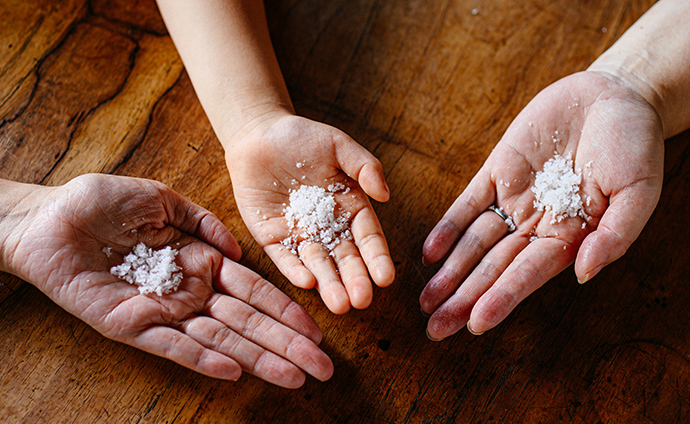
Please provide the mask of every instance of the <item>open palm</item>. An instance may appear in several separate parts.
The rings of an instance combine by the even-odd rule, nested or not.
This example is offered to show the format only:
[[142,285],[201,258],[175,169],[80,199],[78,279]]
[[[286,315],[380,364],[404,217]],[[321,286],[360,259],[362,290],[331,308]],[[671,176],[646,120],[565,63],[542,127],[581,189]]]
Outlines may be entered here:
[[[478,173],[432,231],[425,242],[423,254],[427,263],[437,262],[450,252],[443,266],[427,285],[420,296],[422,310],[431,315],[427,329],[430,338],[441,339],[453,334],[466,325],[471,332],[479,334],[497,325],[525,298],[575,261],[575,270],[580,282],[588,281],[606,265],[622,256],[641,231],[653,211],[661,191],[663,167],[663,134],[658,114],[639,96],[613,77],[602,73],[584,72],[561,79],[538,94],[515,119]],[[552,214],[535,208],[533,188],[536,174],[556,154],[572,158],[574,171],[582,176],[579,194],[583,200],[584,215],[554,221]],[[512,234],[498,214],[487,210],[492,205],[499,207],[514,220],[517,228]]]
[[[184,198],[163,184],[148,180],[100,175],[84,175],[59,188],[38,187],[25,200],[30,212],[8,239],[11,262],[10,271],[35,285],[66,310],[83,320],[105,336],[172,360],[186,367],[213,377],[236,380],[244,369],[276,385],[298,388],[304,381],[306,372],[321,380],[328,379],[333,371],[331,360],[315,345],[322,339],[319,329],[306,312],[276,288],[253,272],[236,263],[241,252],[232,235],[214,215]],[[160,296],[140,294],[137,287],[110,275],[110,268],[122,262],[124,257],[140,241],[155,249],[170,246],[179,251],[176,261],[182,268],[183,278],[178,291]]]
[[[372,302],[372,280],[379,286],[388,286],[394,279],[394,268],[380,224],[366,194],[379,201],[386,201],[389,196],[380,162],[362,147],[342,132],[332,127],[286,113],[255,130],[238,147],[227,152],[227,162],[231,175],[236,202],[246,224],[254,237],[285,276],[295,285],[302,288],[317,288],[327,307],[334,313],[345,313],[350,307],[365,308]],[[345,189],[335,194],[338,213],[350,214],[352,239],[341,241],[333,250],[332,255],[319,243],[307,243],[296,253],[280,243],[291,234],[285,214],[290,192],[304,185],[325,188],[339,182]]]

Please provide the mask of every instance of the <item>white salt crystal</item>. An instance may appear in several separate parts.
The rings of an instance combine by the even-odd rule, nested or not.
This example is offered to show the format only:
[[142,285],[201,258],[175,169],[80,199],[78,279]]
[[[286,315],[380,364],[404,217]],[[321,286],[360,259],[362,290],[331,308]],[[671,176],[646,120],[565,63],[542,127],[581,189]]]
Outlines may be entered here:
[[291,233],[286,239],[280,242],[296,254],[301,244],[307,242],[321,243],[330,253],[343,240],[350,240],[352,236],[349,227],[349,221],[351,214],[347,212],[336,216],[336,202],[333,193],[344,189],[346,185],[339,183],[329,185],[327,189],[316,186],[301,186],[298,190],[290,191],[289,204],[285,209],[285,217]]
[[551,224],[559,222],[568,217],[579,216],[586,219],[588,215],[584,212],[582,199],[579,194],[579,188],[582,178],[573,171],[573,163],[571,155],[564,157],[556,153],[554,157],[545,163],[543,171],[537,172],[532,190],[535,195],[534,206],[537,210],[550,212],[552,217]]
[[471,11],[472,15],[478,15],[479,11],[479,10],[475,8],[476,9],[472,9]]
[[159,295],[176,291],[182,279],[181,268],[174,261],[178,251],[168,246],[160,250],[156,251],[148,247],[143,243],[139,243],[133,249],[131,253],[125,256],[122,264],[111,268],[111,274],[137,286],[141,294],[155,293]]
[[106,257],[110,258],[112,254],[112,248],[110,247],[103,247],[102,250],[103,253],[105,253]]
[[302,168],[304,166],[304,162],[297,162],[296,165],[297,168]]

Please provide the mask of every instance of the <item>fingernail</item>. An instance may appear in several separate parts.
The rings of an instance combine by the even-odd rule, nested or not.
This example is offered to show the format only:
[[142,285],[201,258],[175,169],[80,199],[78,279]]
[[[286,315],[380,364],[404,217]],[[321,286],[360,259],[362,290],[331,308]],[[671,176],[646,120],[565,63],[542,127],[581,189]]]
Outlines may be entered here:
[[423,317],[428,318],[432,315],[426,313],[423,309],[420,308],[421,313]]
[[484,334],[484,332],[477,332],[472,329],[469,321],[468,320],[467,327],[468,331],[473,335],[478,336]]
[[422,257],[422,262],[423,266],[428,267],[430,266],[430,264],[426,262],[424,257]]
[[599,266],[592,270],[591,270],[584,275],[584,279],[580,280],[578,276],[578,282],[579,284],[583,284],[589,281],[600,272],[603,267],[604,266]]
[[442,338],[440,339],[433,338],[429,333],[427,328],[426,333],[426,335],[428,339],[434,342],[439,342],[443,340]]

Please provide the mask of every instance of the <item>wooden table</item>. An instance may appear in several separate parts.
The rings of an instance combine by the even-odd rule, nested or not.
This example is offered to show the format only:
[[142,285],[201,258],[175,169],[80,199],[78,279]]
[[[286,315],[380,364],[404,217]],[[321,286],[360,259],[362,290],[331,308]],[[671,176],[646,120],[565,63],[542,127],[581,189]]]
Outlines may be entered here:
[[667,141],[664,191],[655,213],[629,252],[585,286],[578,285],[571,267],[523,302],[503,324],[479,338],[464,331],[438,344],[428,340],[417,296],[437,268],[421,266],[421,247],[426,234],[478,169],[513,118],[537,92],[559,78],[585,68],[651,6],[653,0],[531,0],[383,1],[267,0],[266,7],[275,48],[298,113],[343,129],[382,160],[392,192],[391,202],[376,205],[399,275],[391,288],[376,290],[372,307],[337,317],[327,311],[315,292],[296,289],[285,280],[252,239],[237,213],[221,148],[201,108],[153,1],[117,0],[4,0],[0,8],[0,177],[55,186],[87,171],[155,178],[217,214],[236,235],[245,252],[242,263],[268,278],[306,308],[325,332],[323,348],[335,362],[335,376],[324,384],[311,379],[299,390],[285,391],[246,374],[238,383],[211,380],[172,363],[106,339],[64,311],[31,286],[7,274],[0,275],[0,422],[156,423],[219,422],[344,423],[690,423],[690,309],[686,304],[690,270],[689,250],[690,132]]

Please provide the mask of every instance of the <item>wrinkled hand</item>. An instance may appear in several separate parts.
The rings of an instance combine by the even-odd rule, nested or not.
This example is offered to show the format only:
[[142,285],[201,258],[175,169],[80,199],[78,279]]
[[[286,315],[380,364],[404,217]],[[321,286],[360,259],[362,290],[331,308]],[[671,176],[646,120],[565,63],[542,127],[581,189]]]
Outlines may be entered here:
[[[588,281],[605,266],[622,256],[646,224],[659,198],[663,174],[663,134],[659,117],[651,106],[619,80],[604,73],[584,72],[562,79],[539,93],[516,118],[475,177],[428,236],[423,249],[424,261],[435,263],[451,252],[442,267],[426,286],[420,297],[422,310],[431,315],[427,328],[429,337],[437,340],[450,336],[466,325],[472,334],[480,334],[499,324],[522,300],[575,261],[575,272],[580,282]],[[541,171],[545,162],[554,156],[555,151],[564,156],[572,154],[575,169],[582,173],[580,196],[585,200],[584,210],[590,218],[573,217],[551,224],[551,213],[540,212],[533,207],[534,194],[531,190],[536,172]],[[493,204],[502,208],[517,223],[517,231],[508,234],[508,227],[498,214],[486,210]]]
[[[258,124],[227,151],[226,158],[238,207],[246,224],[254,237],[285,276],[296,286],[307,289],[316,287],[328,309],[338,314],[347,312],[350,308],[366,308],[372,301],[372,280],[380,287],[388,286],[393,280],[395,271],[380,224],[366,194],[378,201],[388,201],[389,193],[380,162],[366,150],[341,131],[329,126],[289,114],[279,114]],[[291,234],[283,211],[289,203],[289,193],[303,185],[326,187],[337,182],[344,184],[350,191],[335,194],[336,203],[343,213],[351,213],[351,229],[353,240],[342,242],[336,246],[331,257],[326,249],[318,243],[307,244],[295,254],[280,242]]]
[[[217,378],[236,380],[244,370],[277,385],[294,388],[305,382],[305,371],[320,380],[330,379],[333,369],[331,361],[317,346],[321,338],[320,330],[306,312],[271,284],[235,262],[242,254],[233,236],[213,214],[189,201],[162,184],[147,180],[99,175],[80,176],[60,188],[37,187],[25,200],[23,205],[30,204],[30,212],[7,240],[12,272],[35,285],[62,307],[81,319],[107,337],[169,359],[198,372]],[[183,268],[183,279],[177,292],[162,295],[141,295],[136,287],[111,275],[110,268],[123,262],[123,258],[140,241],[155,249],[170,246],[180,251],[175,261]],[[110,248],[112,252],[108,257],[103,248]]]

